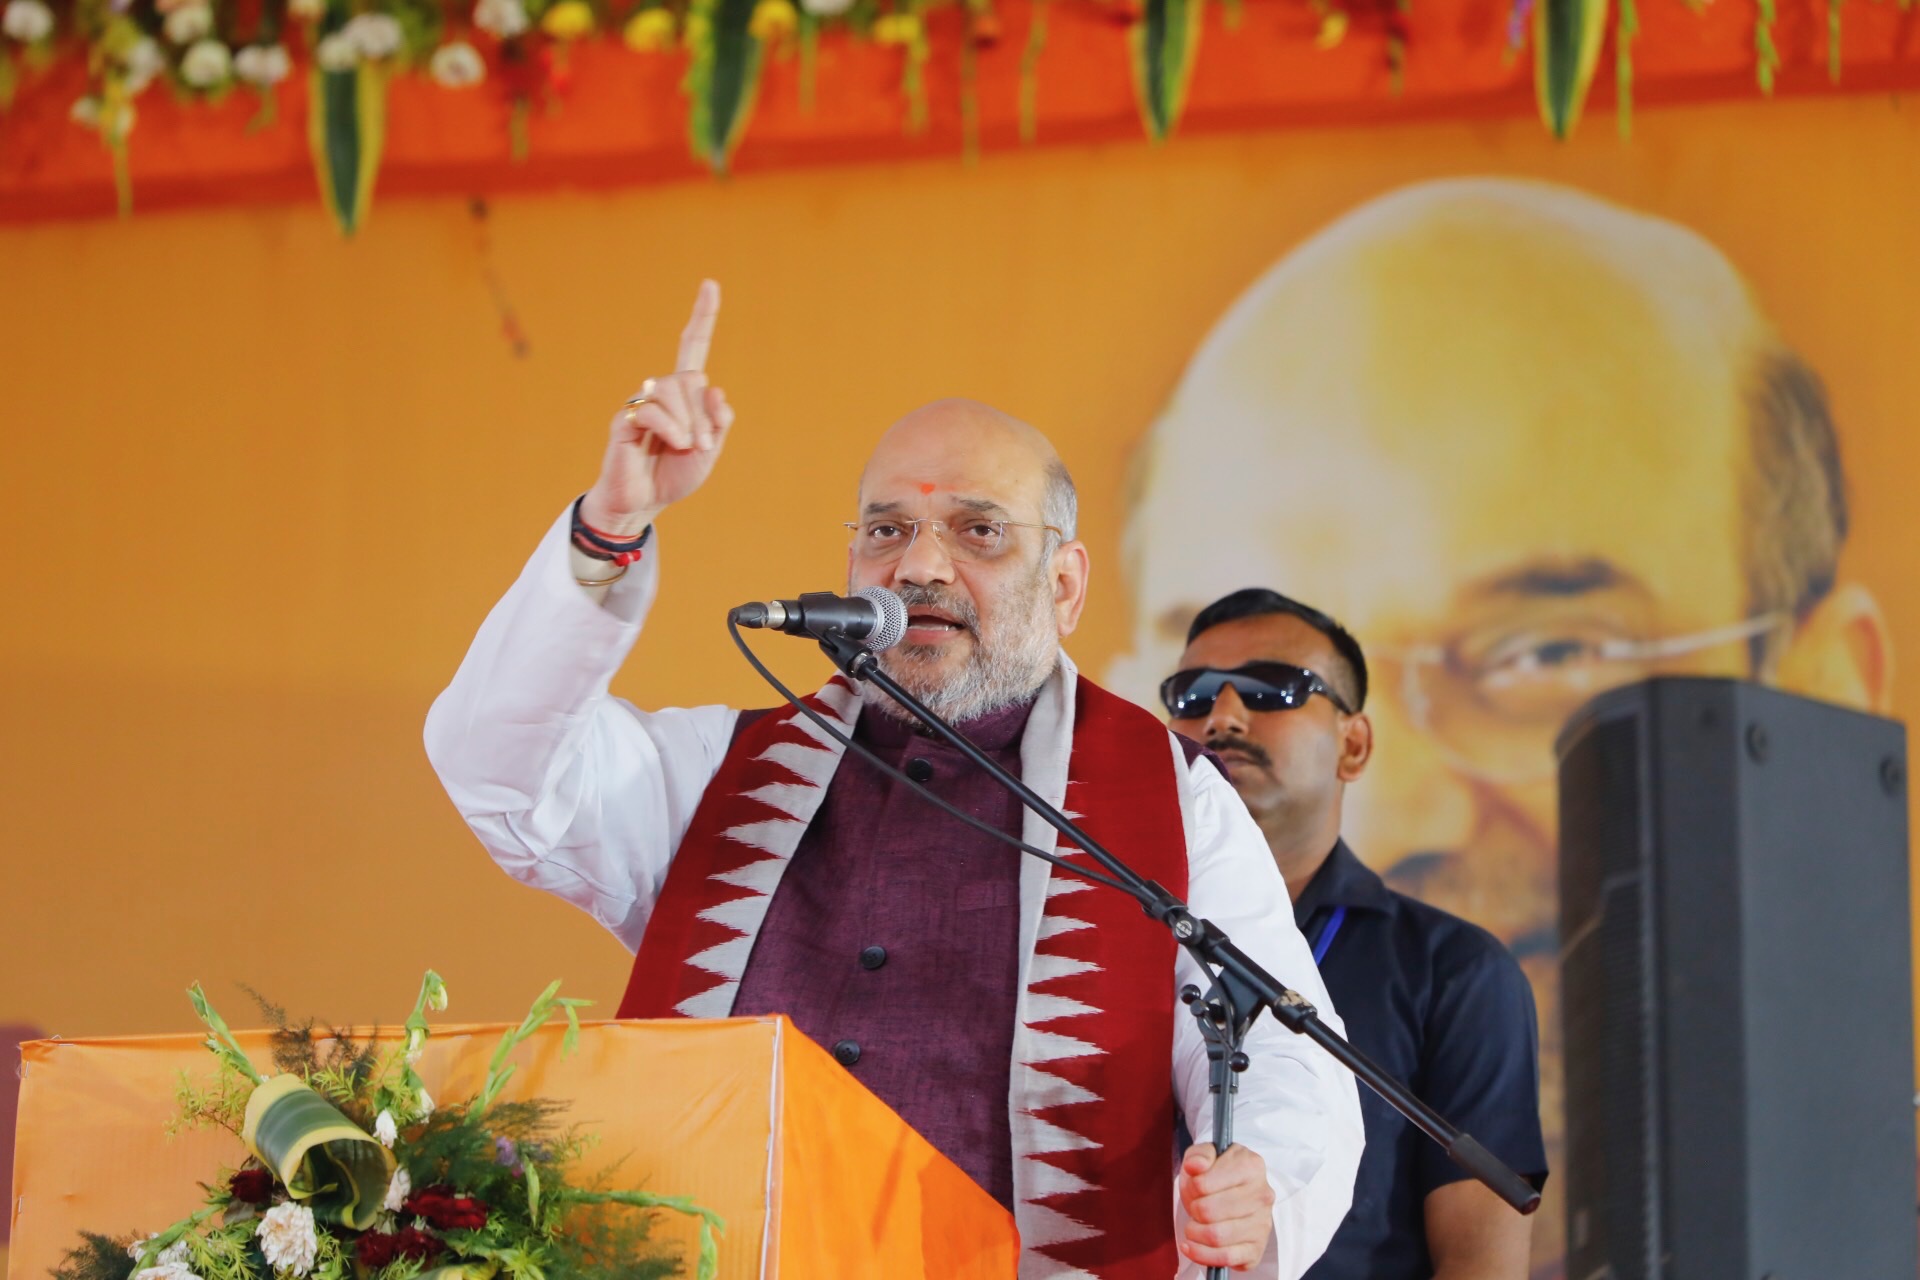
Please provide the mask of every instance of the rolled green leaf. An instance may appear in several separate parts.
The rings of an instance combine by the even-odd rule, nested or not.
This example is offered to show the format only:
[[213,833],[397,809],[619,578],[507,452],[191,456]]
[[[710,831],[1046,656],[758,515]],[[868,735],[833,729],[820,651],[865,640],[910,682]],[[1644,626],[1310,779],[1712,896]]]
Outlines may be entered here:
[[1147,0],[1141,16],[1128,30],[1136,95],[1149,137],[1158,142],[1173,134],[1183,111],[1200,37],[1203,0]]
[[1536,89],[1543,119],[1556,138],[1568,138],[1576,127],[1593,79],[1606,27],[1609,0],[1538,0],[1535,9]]
[[750,29],[755,0],[694,0],[687,23],[692,55],[684,85],[690,104],[691,149],[717,174],[725,173],[750,117],[760,77],[763,48]]
[[248,1101],[242,1137],[251,1152],[279,1179],[294,1199],[305,1202],[319,1219],[364,1231],[380,1212],[394,1168],[392,1154],[295,1075],[277,1075],[260,1084]]

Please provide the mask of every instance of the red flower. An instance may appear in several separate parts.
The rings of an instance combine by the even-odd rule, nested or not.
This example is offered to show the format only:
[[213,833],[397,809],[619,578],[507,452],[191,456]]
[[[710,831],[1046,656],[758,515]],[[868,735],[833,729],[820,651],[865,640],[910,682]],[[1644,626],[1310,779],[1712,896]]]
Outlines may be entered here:
[[271,1200],[274,1184],[273,1174],[262,1168],[247,1168],[234,1174],[229,1184],[234,1200],[257,1205],[265,1205]]
[[361,1267],[369,1271],[377,1270],[391,1264],[399,1255],[399,1237],[391,1233],[369,1232],[360,1236],[355,1245],[355,1258]]
[[424,1266],[433,1264],[445,1247],[444,1243],[435,1236],[412,1227],[406,1227],[394,1237],[396,1252],[402,1257],[419,1260]]
[[485,1205],[473,1198],[456,1195],[451,1188],[441,1185],[422,1189],[406,1199],[402,1207],[406,1213],[425,1219],[438,1230],[476,1230],[484,1227],[488,1219],[488,1211]]

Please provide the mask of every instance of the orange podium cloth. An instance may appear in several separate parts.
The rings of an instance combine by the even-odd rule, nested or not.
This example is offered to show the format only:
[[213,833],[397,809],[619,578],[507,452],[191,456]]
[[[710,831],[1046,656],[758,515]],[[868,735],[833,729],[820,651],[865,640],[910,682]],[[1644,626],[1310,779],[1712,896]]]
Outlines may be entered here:
[[[1011,1278],[1017,1266],[1017,1238],[1011,1215],[782,1017],[586,1023],[576,1053],[561,1057],[562,1025],[550,1025],[520,1047],[506,1098],[549,1097],[572,1104],[562,1124],[578,1124],[600,1136],[580,1167],[585,1177],[606,1169],[609,1187],[688,1196],[726,1219],[718,1274],[725,1280],[803,1280],[846,1276]],[[115,1235],[154,1232],[200,1207],[200,1184],[246,1157],[237,1138],[220,1129],[165,1136],[180,1073],[209,1078],[217,1065],[196,1035],[31,1042],[23,1046],[9,1280],[42,1280],[85,1229]],[[434,1098],[455,1099],[477,1094],[502,1026],[466,1025],[436,1031],[418,1067]],[[652,1238],[679,1242],[691,1276],[697,1236],[689,1218],[662,1211]],[[270,1062],[267,1031],[237,1033],[250,1058],[264,1070]]]

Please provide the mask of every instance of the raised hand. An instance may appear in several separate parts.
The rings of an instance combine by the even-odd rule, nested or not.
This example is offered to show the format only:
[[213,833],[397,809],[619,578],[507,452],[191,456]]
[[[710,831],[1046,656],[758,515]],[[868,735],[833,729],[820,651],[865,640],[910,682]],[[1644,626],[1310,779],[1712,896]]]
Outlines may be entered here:
[[720,389],[709,384],[705,368],[720,305],[719,285],[709,279],[700,286],[688,323],[682,335],[674,374],[646,379],[633,399],[613,417],[600,476],[583,501],[580,516],[591,527],[613,537],[637,536],[663,509],[696,491],[709,475],[734,421],[734,412]]

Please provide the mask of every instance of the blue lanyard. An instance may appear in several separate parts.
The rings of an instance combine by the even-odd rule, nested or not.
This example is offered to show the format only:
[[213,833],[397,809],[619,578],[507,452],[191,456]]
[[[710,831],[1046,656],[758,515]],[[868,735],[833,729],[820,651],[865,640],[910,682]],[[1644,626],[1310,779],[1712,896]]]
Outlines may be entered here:
[[1320,966],[1335,936],[1338,932],[1347,914],[1347,908],[1344,904],[1336,907],[1313,946],[1312,957],[1316,967]]

